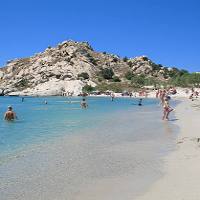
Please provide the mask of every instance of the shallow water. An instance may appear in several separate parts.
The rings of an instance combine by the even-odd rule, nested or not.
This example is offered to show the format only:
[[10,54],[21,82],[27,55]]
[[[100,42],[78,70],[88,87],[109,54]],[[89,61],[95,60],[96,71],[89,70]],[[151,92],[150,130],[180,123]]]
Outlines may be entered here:
[[[89,98],[88,101],[89,105],[89,109],[83,111],[80,107],[80,98],[72,98],[70,99],[61,97],[41,98],[25,98],[24,103],[21,102],[21,98],[15,97],[0,97],[0,115],[3,119],[3,113],[5,112],[8,105],[12,105],[19,119],[14,122],[7,122],[0,119],[0,157],[3,152],[4,153],[20,148],[29,144],[41,142],[45,141],[50,138],[58,137],[64,135],[73,133],[88,127],[94,127],[101,123],[105,121],[107,117],[109,118],[110,116],[115,118],[115,116],[112,116],[112,112],[121,110],[123,111],[129,109],[129,108],[137,110],[137,107],[132,105],[133,103],[137,103],[138,100],[126,99],[116,99],[115,102],[111,102],[109,98]],[[152,100],[148,100],[145,102],[146,106],[154,103]],[[46,99],[48,101],[48,105],[43,104]]]
[[[162,113],[157,101],[152,99],[144,99],[142,107],[137,106],[138,99],[119,98],[112,102],[107,98],[88,98],[89,108],[86,110],[81,110],[79,104],[80,98],[71,98],[72,103],[67,103],[68,99],[62,97],[42,98],[25,98],[24,103],[20,102],[21,98],[0,97],[1,114],[8,104],[12,104],[19,117],[19,121],[12,123],[0,122],[0,155],[1,159],[0,172],[0,191],[2,200],[20,199],[57,199],[61,200],[67,199],[112,199],[129,199],[126,195],[130,195],[130,199],[135,197],[147,188],[154,181],[162,176],[162,157],[174,148],[174,144],[177,128],[172,122],[162,122],[161,117]],[[43,104],[44,100],[48,101],[47,105]],[[109,192],[103,188],[105,184]],[[98,196],[98,193],[100,187],[102,191]],[[90,195],[97,194],[95,198]]]

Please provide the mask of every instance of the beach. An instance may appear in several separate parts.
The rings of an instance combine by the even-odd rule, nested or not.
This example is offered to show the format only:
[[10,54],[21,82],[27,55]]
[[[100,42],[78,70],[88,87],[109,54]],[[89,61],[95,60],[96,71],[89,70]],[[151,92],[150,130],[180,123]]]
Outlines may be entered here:
[[[49,103],[44,111],[44,105],[38,105],[41,99],[30,98],[21,103],[17,103],[16,107],[26,106],[27,113],[31,112],[33,116],[30,115],[28,119],[32,124],[35,119],[33,126],[27,120],[14,124],[2,124],[4,133],[1,137],[1,141],[3,145],[1,149],[7,152],[9,146],[13,145],[17,150],[12,151],[12,154],[7,154],[6,159],[1,160],[0,167],[0,186],[1,200],[36,200],[34,199],[42,200],[46,199],[50,200],[97,199],[124,199],[134,198],[143,193],[155,182],[163,176],[162,170],[163,166],[162,158],[174,150],[177,127],[173,121],[165,125],[161,119],[162,113],[158,100],[152,99],[146,99],[141,107],[136,104],[138,99],[124,98],[115,99],[113,103],[109,98],[91,98],[89,101],[89,106],[88,110],[63,110],[62,108],[74,107],[76,105],[63,103],[61,98],[48,98]],[[49,121],[41,118],[42,114],[45,116],[50,114]],[[21,112],[18,108],[19,116],[26,116],[26,112]],[[7,98],[6,102],[12,100],[12,98]],[[36,128],[37,121],[41,122]],[[9,133],[5,130],[15,131]],[[17,98],[12,101],[17,102]],[[59,132],[63,130],[62,134]]]
[[[10,159],[0,164],[0,186],[1,200],[47,200],[113,200],[155,200],[160,199],[173,200],[177,199],[196,200],[200,198],[199,185],[199,169],[198,169],[200,145],[197,141],[198,136],[198,132],[200,125],[198,124],[200,107],[198,99],[192,102],[185,98],[176,97],[175,112],[170,117],[171,121],[161,121],[162,111],[156,100],[145,100],[150,102],[148,106],[138,107],[133,107],[128,104],[128,107],[124,107],[131,99],[118,99],[120,104],[125,110],[115,108],[112,114],[108,116],[96,110],[100,116],[98,118],[101,123],[97,126],[90,126],[82,130],[77,129],[69,134],[59,134],[52,139],[45,142],[32,144],[14,154]],[[94,103],[100,109],[104,104],[97,104],[101,99],[92,99]],[[43,141],[46,137],[42,136]],[[108,109],[106,102],[105,106]]]
[[164,169],[165,174],[162,179],[158,181],[143,195],[136,200],[140,200],[178,200],[196,200],[200,199],[200,172],[199,168],[200,160],[200,143],[198,142],[200,126],[199,120],[200,118],[200,101],[198,100],[192,101],[185,98],[181,98],[181,103],[177,106],[175,111],[177,120],[176,122],[180,129],[180,133],[177,139],[176,150],[171,154],[164,159],[165,164]]
[[189,1],[136,0],[118,1],[114,0],[106,1],[41,1],[37,0],[31,1],[1,1],[0,16],[1,21],[0,46],[0,200],[200,200],[200,61],[199,57],[200,47],[200,0]]

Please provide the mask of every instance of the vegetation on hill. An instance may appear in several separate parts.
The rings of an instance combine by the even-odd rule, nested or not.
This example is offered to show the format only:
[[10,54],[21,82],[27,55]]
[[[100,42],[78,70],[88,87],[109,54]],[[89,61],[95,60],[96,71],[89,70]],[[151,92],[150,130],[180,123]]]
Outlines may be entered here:
[[[175,67],[168,67],[155,63],[146,56],[141,56],[133,58],[124,57],[122,58],[116,55],[110,54],[106,52],[97,52],[86,42],[65,41],[54,47],[48,47],[45,51],[28,58],[23,58],[9,61],[6,66],[0,69],[0,95],[5,95],[15,92],[25,91],[25,94],[41,94],[60,95],[63,91],[63,87],[65,91],[71,90],[70,84],[75,84],[74,89],[78,94],[84,84],[86,86],[82,89],[89,92],[95,89],[104,90],[110,90],[117,91],[130,90],[147,86],[153,86],[157,88],[164,86],[196,87],[200,87],[200,74],[196,73],[190,73],[185,70],[181,70]],[[90,83],[92,86],[97,85],[97,88],[89,87]]]

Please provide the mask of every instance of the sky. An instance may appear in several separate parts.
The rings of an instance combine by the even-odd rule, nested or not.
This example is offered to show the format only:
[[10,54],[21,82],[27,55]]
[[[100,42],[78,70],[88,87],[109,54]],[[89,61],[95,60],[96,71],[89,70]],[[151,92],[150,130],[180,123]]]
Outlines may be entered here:
[[49,46],[55,46],[62,41],[70,39],[77,41],[88,41],[96,51],[104,51],[122,56],[133,57],[146,55],[156,63],[174,67],[182,68],[191,72],[200,71],[200,0],[0,0],[0,66],[4,66],[7,61],[12,59],[31,56],[36,53],[41,52]]

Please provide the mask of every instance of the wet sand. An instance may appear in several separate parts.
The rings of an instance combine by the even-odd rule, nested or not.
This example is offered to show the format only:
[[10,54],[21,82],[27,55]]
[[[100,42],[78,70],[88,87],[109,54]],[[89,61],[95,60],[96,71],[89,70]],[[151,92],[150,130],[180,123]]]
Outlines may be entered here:
[[180,128],[180,133],[177,139],[176,146],[176,151],[175,151],[164,159],[164,170],[165,176],[150,187],[148,191],[136,200],[200,200],[200,172],[199,168],[200,164],[200,138],[200,119],[200,101],[198,100],[193,101],[183,98],[181,103],[177,106],[176,111],[177,123]]

